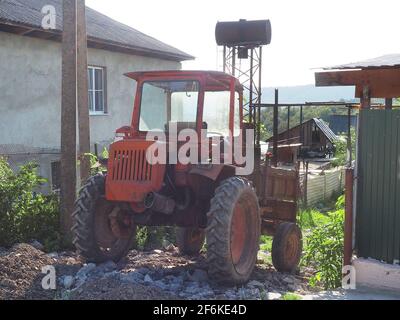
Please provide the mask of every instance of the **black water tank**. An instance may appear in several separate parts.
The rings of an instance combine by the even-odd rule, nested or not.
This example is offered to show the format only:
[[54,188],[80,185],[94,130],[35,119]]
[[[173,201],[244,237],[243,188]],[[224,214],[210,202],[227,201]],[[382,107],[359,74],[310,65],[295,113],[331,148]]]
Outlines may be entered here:
[[229,46],[252,45],[267,45],[271,43],[272,33],[272,29],[271,25],[270,20],[259,20],[255,21],[239,20],[241,21],[229,22],[221,22],[217,23],[216,30],[216,41],[219,46]]

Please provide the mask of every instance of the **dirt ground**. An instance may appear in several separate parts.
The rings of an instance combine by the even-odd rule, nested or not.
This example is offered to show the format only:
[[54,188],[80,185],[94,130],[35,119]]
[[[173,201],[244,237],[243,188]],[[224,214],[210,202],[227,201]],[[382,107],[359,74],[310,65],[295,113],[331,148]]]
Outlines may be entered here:
[[[84,264],[80,258],[73,252],[47,254],[27,244],[20,244],[7,251],[0,249],[0,300],[52,300],[56,299],[79,300],[165,300],[188,299],[192,300],[213,299],[226,299],[230,300],[251,299],[278,299],[287,292],[310,293],[307,283],[307,272],[296,276],[278,273],[269,264],[258,264],[249,283],[240,287],[225,287],[215,286],[207,277],[207,267],[204,256],[193,258],[179,256],[176,248],[169,250],[157,250],[146,252],[131,251],[127,257],[117,264],[110,262],[100,265]],[[57,274],[57,289],[47,291],[42,288],[42,280],[45,275],[41,269],[46,266],[54,266]]]

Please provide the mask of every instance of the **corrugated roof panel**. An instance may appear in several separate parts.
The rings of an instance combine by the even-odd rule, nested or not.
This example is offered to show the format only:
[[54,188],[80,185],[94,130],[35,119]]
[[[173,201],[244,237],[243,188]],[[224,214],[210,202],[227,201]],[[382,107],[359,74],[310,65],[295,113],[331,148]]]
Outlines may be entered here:
[[[137,30],[112,19],[92,9],[87,7],[86,13],[88,37],[105,41],[115,45],[127,46],[139,51],[152,51],[159,54],[174,58],[179,61],[194,59],[194,57],[182,51],[149,36]],[[0,0],[0,20],[20,24],[31,26],[37,28],[41,28],[41,23],[44,16],[41,12],[42,8],[47,5],[54,5],[57,17],[56,22],[56,30],[62,31],[63,22],[62,21],[62,0]]]
[[321,119],[316,118],[312,119],[319,128],[329,140],[332,143],[339,139],[330,128],[322,119]]
[[356,62],[324,68],[326,70],[330,70],[351,69],[357,69],[380,68],[387,68],[400,67],[400,54],[390,54],[370,59],[363,61]]

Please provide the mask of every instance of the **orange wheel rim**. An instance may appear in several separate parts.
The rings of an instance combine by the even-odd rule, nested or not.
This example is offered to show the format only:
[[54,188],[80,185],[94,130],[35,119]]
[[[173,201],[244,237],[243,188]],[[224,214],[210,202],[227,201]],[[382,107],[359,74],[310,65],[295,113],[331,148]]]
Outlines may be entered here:
[[246,212],[241,203],[240,202],[235,205],[234,212],[232,221],[231,232],[231,251],[233,262],[236,266],[240,261],[241,260],[246,243],[247,233],[246,216]]
[[109,251],[119,246],[121,241],[123,242],[129,240],[132,233],[132,222],[129,216],[101,197],[96,204],[95,231],[95,239],[100,248],[104,251]]
[[298,251],[298,240],[295,233],[291,233],[289,237],[288,238],[285,248],[285,256],[287,261],[291,263],[296,259]]

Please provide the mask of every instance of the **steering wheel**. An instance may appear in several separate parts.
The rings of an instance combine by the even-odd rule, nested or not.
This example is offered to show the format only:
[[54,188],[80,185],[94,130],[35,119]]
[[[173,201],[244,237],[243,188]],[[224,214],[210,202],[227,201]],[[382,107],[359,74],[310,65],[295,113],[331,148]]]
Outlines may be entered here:
[[207,134],[207,136],[210,135],[218,136],[223,137],[223,134],[222,134],[218,132],[216,132],[208,131]]

